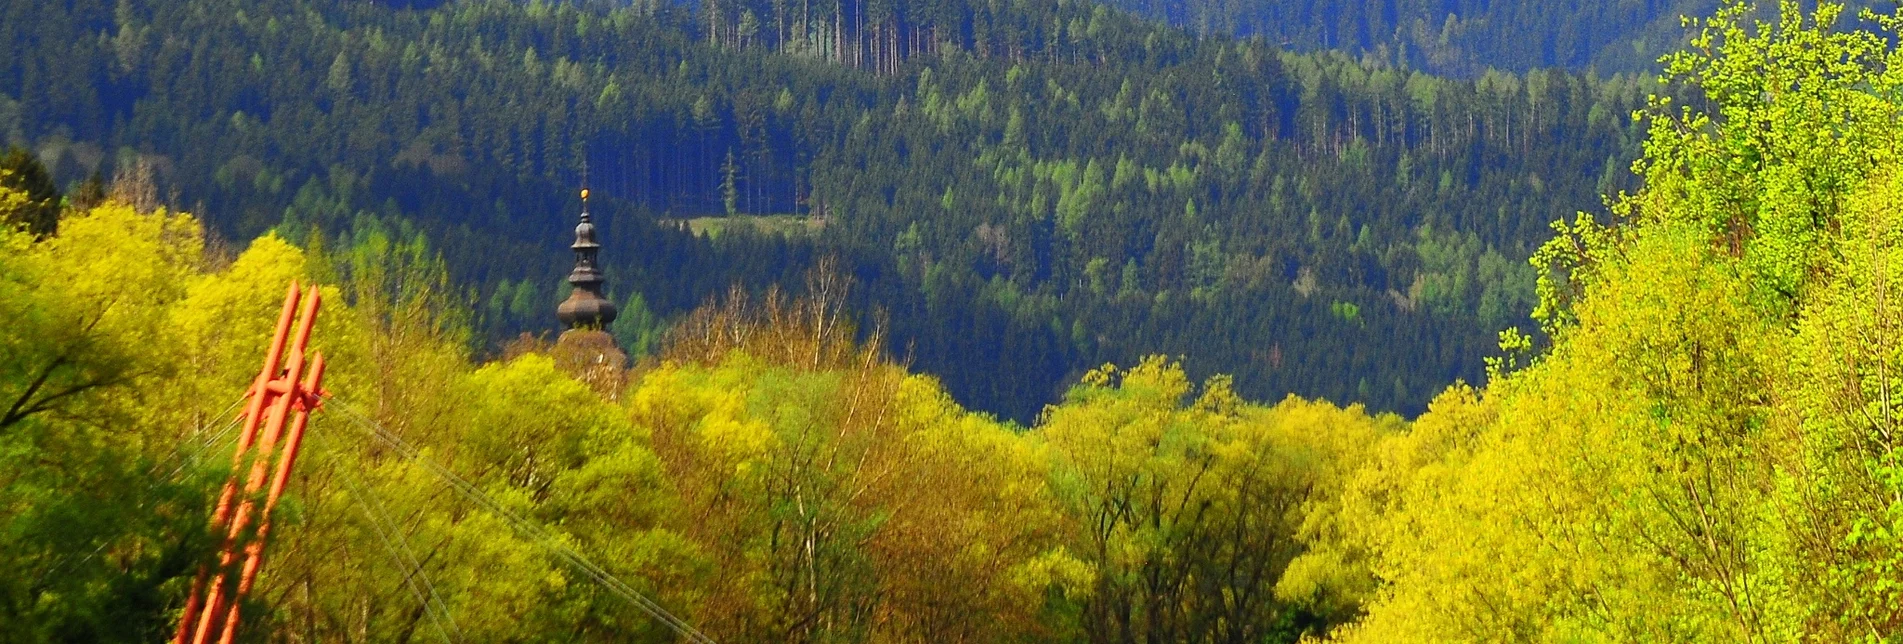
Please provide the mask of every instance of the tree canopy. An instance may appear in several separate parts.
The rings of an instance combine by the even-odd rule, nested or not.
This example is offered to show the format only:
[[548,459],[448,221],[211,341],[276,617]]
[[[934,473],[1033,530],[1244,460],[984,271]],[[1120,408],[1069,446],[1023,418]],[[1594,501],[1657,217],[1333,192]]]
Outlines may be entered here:
[[[993,260],[976,296],[942,288],[944,270],[929,221],[829,213],[825,244],[797,233],[742,231],[783,221],[654,217],[655,239],[797,273],[735,284],[663,321],[662,294],[643,290],[637,320],[610,331],[649,353],[610,379],[583,373],[532,337],[495,352],[478,346],[491,310],[515,310],[524,279],[506,278],[478,299],[457,288],[459,254],[483,247],[425,211],[361,206],[389,169],[343,170],[311,184],[285,224],[231,241],[158,195],[162,177],[190,164],[132,152],[115,183],[61,194],[41,148],[0,175],[0,627],[0,641],[150,641],[163,637],[212,544],[204,528],[236,412],[287,281],[317,281],[331,303],[317,331],[334,395],[318,413],[247,614],[248,639],[675,641],[676,635],[627,599],[640,594],[720,641],[757,641],[1891,641],[1903,627],[1903,467],[1898,454],[1903,264],[1898,88],[1903,86],[1902,13],[1845,21],[1843,6],[1785,1],[1774,12],[1733,1],[1696,25],[1691,48],[1668,59],[1670,84],[1644,101],[1636,183],[1610,192],[1606,209],[1558,221],[1521,270],[1478,233],[1438,219],[1408,227],[1411,251],[1427,269],[1387,301],[1429,317],[1484,274],[1528,271],[1536,328],[1499,332],[1482,382],[1436,381],[1432,403],[1414,419],[1295,395],[1254,403],[1241,376],[1204,375],[1165,355],[1095,365],[1025,422],[961,405],[946,380],[917,371],[891,348],[921,317],[853,312],[898,288],[955,303],[993,302],[970,319],[1003,328],[1028,310],[1054,337],[1093,335],[1061,315],[1126,301],[1189,320],[1226,302],[1217,292],[1163,288],[1142,259],[1083,262],[1074,282],[1010,262],[1024,230],[1080,241],[1105,208],[1070,206],[1121,190],[1182,201],[1180,222],[1246,221],[1196,177],[1221,172],[1224,141],[1250,138],[1244,125],[1168,142],[1208,165],[1097,162],[1109,183],[1091,188],[1093,153],[1039,137],[1021,92],[1070,97],[1064,68],[1019,51],[897,71],[821,67],[871,96],[842,138],[907,157],[939,122],[990,117],[999,129],[970,148],[982,176],[1023,191],[993,191],[984,212],[1047,212],[1019,229],[987,219],[972,236]],[[594,20],[622,9],[475,2],[397,10],[349,5],[299,34],[356,34],[327,20],[497,20]],[[1283,288],[1341,329],[1381,328],[1382,306],[1301,260]],[[1365,136],[1279,141],[1347,168],[1436,163],[1434,135],[1390,144]],[[756,13],[752,32],[713,21],[699,50],[744,57],[766,22]],[[1490,132],[1476,111],[1464,150],[1522,144],[1517,103]],[[896,265],[856,254],[848,231],[891,226]],[[321,74],[342,87],[373,78],[349,56],[330,56]],[[877,201],[842,172],[813,182],[815,194]],[[956,186],[920,194],[925,212],[955,211],[971,194]],[[1522,76],[1444,82],[1478,97]],[[563,69],[556,46],[520,62]],[[1470,194],[1408,180],[1407,194]],[[682,114],[714,116],[716,100],[695,98]],[[1168,123],[1173,111],[1136,108],[1133,119]],[[1332,110],[1293,122],[1340,127]],[[629,216],[667,214],[622,201]]]
[[1451,379],[1479,380],[1496,330],[1527,323],[1535,276],[1522,262],[1548,233],[1545,224],[1630,182],[1641,133],[1627,117],[1656,88],[1650,78],[1537,71],[1448,78],[1339,53],[1294,54],[1262,41],[1199,36],[1086,3],[701,3],[692,11],[665,3],[461,2],[405,9],[388,3],[212,0],[44,3],[8,1],[0,38],[0,136],[31,146],[63,187],[95,172],[150,166],[162,201],[197,211],[223,239],[249,239],[273,228],[300,245],[317,233],[336,241],[370,228],[430,238],[475,308],[477,348],[490,353],[522,332],[548,331],[583,177],[593,188],[610,287],[617,304],[639,297],[655,328],[741,283],[751,290],[794,285],[819,256],[838,255],[861,284],[854,307],[864,327],[884,311],[890,352],[939,377],[961,402],[1028,423],[1083,373],[1105,362],[1132,364],[1151,352],[1185,356],[1197,379],[1228,372],[1240,393],[1269,400],[1290,392],[1416,414]]

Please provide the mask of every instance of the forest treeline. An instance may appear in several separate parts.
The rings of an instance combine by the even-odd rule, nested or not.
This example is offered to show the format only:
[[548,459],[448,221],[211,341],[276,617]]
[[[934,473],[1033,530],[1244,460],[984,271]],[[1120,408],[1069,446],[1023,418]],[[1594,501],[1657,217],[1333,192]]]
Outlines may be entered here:
[[[1259,38],[1298,51],[1337,50],[1368,59],[1442,75],[1473,77],[1495,69],[1523,72],[1546,68],[1613,73],[1648,73],[1656,70],[1660,57],[1686,47],[1693,32],[1682,19],[1709,15],[1722,3],[1718,0],[1583,0],[1559,3],[1534,0],[1299,0],[1108,0],[1106,4],[1203,33]],[[1845,28],[1857,25],[1860,8],[1887,8],[1885,3],[1857,0],[1845,4],[1850,10],[1838,16]],[[1766,2],[1755,18],[1774,17],[1775,8]]]
[[[1096,638],[1291,640],[1348,616],[1329,562],[1305,559],[1354,461],[1401,420],[1292,398],[1273,407],[1241,401],[1224,377],[1193,386],[1179,366],[1159,358],[1093,371],[1031,430],[962,409],[932,377],[910,374],[858,337],[834,288],[733,298],[695,312],[670,331],[663,351],[626,375],[576,368],[561,346],[516,345],[510,357],[477,365],[466,351],[467,317],[446,296],[443,263],[395,239],[372,236],[347,249],[300,248],[271,233],[236,248],[210,245],[191,215],[137,207],[151,191],[118,188],[89,210],[68,209],[49,235],[10,225],[0,237],[0,400],[0,641],[149,641],[166,637],[194,570],[213,554],[204,520],[228,462],[234,414],[274,321],[278,291],[292,279],[323,283],[327,302],[315,332],[333,398],[313,417],[298,475],[278,516],[269,562],[246,606],[245,638],[375,641],[676,641],[674,633],[548,550],[553,542],[577,551],[718,641],[970,641]],[[0,187],[0,210],[12,218],[35,204],[25,191]],[[458,494],[437,468],[478,490],[484,501]],[[542,526],[546,534],[513,531],[516,520]],[[1290,581],[1289,568],[1322,571]],[[24,182],[9,169],[0,184]]]
[[1706,15],[1719,6],[1718,0],[1587,0],[1559,3],[1524,0],[1489,1],[1365,0],[1111,0],[1108,4],[1194,30],[1199,33],[1252,36],[1302,51],[1340,50],[1438,74],[1470,76],[1492,69],[1527,71],[1540,68],[1595,69],[1602,73],[1651,71],[1660,56],[1686,46],[1689,34],[1680,17]]
[[[1085,2],[748,4],[456,2],[415,9],[365,1],[13,2],[0,5],[0,133],[35,150],[62,187],[142,161],[154,167],[164,201],[202,214],[217,238],[247,240],[275,227],[299,245],[320,234],[342,244],[361,227],[429,237],[474,305],[478,345],[493,349],[521,332],[549,329],[579,183],[594,186],[611,290],[645,325],[623,330],[630,345],[739,282],[751,289],[794,284],[818,256],[840,255],[858,280],[861,323],[884,311],[890,352],[939,377],[960,401],[1028,423],[1072,381],[1103,361],[1129,364],[1152,352],[1185,356],[1197,379],[1228,372],[1246,395],[1271,399],[1289,392],[1416,414],[1446,381],[1478,379],[1495,331],[1527,320],[1534,276],[1523,264],[1554,220],[1632,183],[1627,168],[1641,137],[1629,116],[1657,86],[1650,77],[1496,72],[1452,80],[1338,54],[1292,54],[1263,41],[1200,37]],[[725,225],[717,237],[690,235],[678,221],[704,217],[782,216],[807,223],[790,236]]]
[[[718,641],[1433,641],[1886,641],[1903,631],[1903,477],[1899,473],[1903,242],[1903,146],[1890,89],[1903,84],[1902,17],[1881,18],[1882,31],[1838,31],[1830,4],[1811,13],[1784,1],[1778,22],[1754,24],[1736,3],[1701,23],[1695,48],[1670,60],[1670,74],[1702,89],[1709,107],[1651,99],[1640,189],[1611,199],[1607,216],[1567,220],[1540,249],[1539,320],[1551,346],[1505,332],[1485,386],[1450,385],[1414,420],[1292,397],[1272,405],[1248,401],[1226,376],[1196,380],[1166,357],[1093,369],[1027,426],[961,407],[936,380],[890,361],[878,329],[851,330],[844,270],[812,272],[796,292],[739,290],[680,319],[630,373],[582,369],[562,348],[523,341],[495,361],[471,357],[469,316],[447,289],[449,268],[425,246],[370,228],[347,244],[294,244],[272,232],[243,244],[211,243],[197,219],[170,211],[141,176],[61,197],[25,156],[0,171],[0,344],[0,639],[146,642],[163,636],[196,565],[212,552],[204,527],[238,393],[246,387],[287,281],[324,283],[329,303],[317,331],[333,396],[316,420],[248,615],[258,638],[675,641],[675,635],[546,551],[549,539],[575,549]],[[470,482],[488,504],[453,493],[435,467]],[[545,527],[547,540],[512,530],[515,519]],[[422,459],[378,440],[396,435]]]

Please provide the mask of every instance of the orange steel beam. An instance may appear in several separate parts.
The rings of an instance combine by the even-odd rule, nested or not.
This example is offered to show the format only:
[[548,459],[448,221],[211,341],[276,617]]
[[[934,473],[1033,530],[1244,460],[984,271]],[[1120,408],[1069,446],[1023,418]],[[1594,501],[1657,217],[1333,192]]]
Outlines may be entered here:
[[[265,391],[272,399],[263,433],[257,446],[258,452],[246,481],[243,498],[231,521],[218,563],[221,573],[228,570],[236,559],[236,546],[248,526],[255,507],[254,498],[262,488],[270,458],[283,429],[292,399],[304,365],[304,352],[313,326],[319,300],[315,290],[305,303],[304,310],[290,354],[290,363],[285,375],[266,384]],[[227,600],[224,593],[226,576],[221,574],[212,578],[202,614],[196,628],[192,644],[204,644],[208,642],[218,616]]]
[[[233,469],[234,473],[224,486],[214,511],[210,527],[214,533],[223,530],[230,516],[231,503],[237,492],[236,472],[254,440],[266,401],[265,386],[277,373],[283,350],[293,322],[301,292],[297,282],[293,281],[288,288],[270,348],[266,355],[261,370],[246,394],[249,398],[245,413],[245,419],[234,455]],[[202,566],[195,579],[172,644],[186,644],[189,640],[201,600],[201,594],[212,570]]]
[[[206,644],[214,629],[227,644],[235,634],[239,601],[250,588],[260,562],[264,538],[268,532],[268,517],[289,478],[310,412],[320,403],[324,357],[316,356],[306,377],[304,373],[308,343],[321,302],[321,294],[314,285],[306,298],[295,281],[288,290],[271,346],[260,372],[249,389],[244,428],[234,453],[234,472],[225,485],[213,514],[211,530],[225,535],[217,565],[200,568],[173,639],[173,644]],[[266,470],[284,430],[286,416],[295,411],[291,431],[270,483],[270,490],[256,534],[247,541],[243,538],[256,509],[256,497],[266,481]],[[242,574],[233,595],[227,600],[224,590],[242,540],[246,557]],[[252,465],[240,498],[237,472],[249,457]],[[288,339],[290,343],[287,367],[281,369]],[[295,335],[290,332],[293,321],[298,322]],[[296,313],[302,299],[302,316]]]
[[228,611],[219,644],[232,644],[240,618],[240,605],[236,600],[249,593],[261,563],[262,551],[271,527],[270,517],[287,483],[296,460],[310,413],[319,404],[323,372],[325,368],[324,357],[320,354],[315,357],[300,396],[294,402],[296,410],[285,447],[270,485],[255,537],[250,541],[245,550],[246,555],[233,601]]

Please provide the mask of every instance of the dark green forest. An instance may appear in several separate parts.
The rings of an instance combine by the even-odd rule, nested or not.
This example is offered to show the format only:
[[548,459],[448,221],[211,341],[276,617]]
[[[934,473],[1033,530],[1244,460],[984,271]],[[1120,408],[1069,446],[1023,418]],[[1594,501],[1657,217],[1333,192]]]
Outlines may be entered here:
[[159,199],[202,214],[216,237],[246,240],[272,228],[305,246],[347,247],[376,238],[424,244],[444,259],[475,316],[477,350],[494,351],[519,334],[550,331],[580,184],[592,185],[612,296],[630,311],[616,331],[627,347],[645,347],[669,321],[733,287],[791,286],[821,256],[841,256],[857,281],[850,307],[915,369],[938,375],[960,402],[1027,422],[1088,368],[1154,353],[1182,356],[1193,376],[1233,373],[1238,391],[1264,399],[1294,393],[1416,414],[1449,381],[1478,381],[1498,331],[1524,321],[1535,298],[1528,256],[1553,222],[1628,186],[1640,135],[1630,115],[1658,85],[1649,74],[1601,76],[1541,70],[1447,79],[1345,53],[1292,54],[1265,40],[1203,37],[1084,2],[709,3],[692,9],[661,3],[449,2],[10,1],[0,11],[0,135],[37,153],[63,188],[141,167],[155,177]]
[[[1080,2],[834,4],[0,0],[0,451],[0,643],[208,641],[218,627],[234,642],[707,642],[880,643],[1899,642],[1903,631],[1903,298],[1903,10],[1851,18],[1843,5],[1725,0],[1651,73],[1422,71],[1416,60],[1185,29]],[[598,268],[624,312],[604,330]]]
[[1443,74],[1472,75],[1490,68],[1524,71],[1540,68],[1596,69],[1606,73],[1655,70],[1659,56],[1683,48],[1688,34],[1679,17],[1707,15],[1719,5],[1718,0],[1585,0],[1567,3],[1527,0],[1110,0],[1107,4],[1204,33],[1253,36],[1299,50],[1341,50]]
[[[1258,38],[1299,51],[1334,50],[1443,75],[1472,76],[1494,69],[1523,72],[1544,68],[1621,73],[1656,71],[1660,56],[1683,49],[1693,29],[1681,19],[1708,16],[1721,5],[1720,0],[1582,0],[1567,2],[1520,0],[1106,0],[1106,4],[1203,33]],[[1857,8],[1889,6],[1868,0],[1848,3],[1849,10],[1838,16],[1847,26],[1859,22]],[[1756,17],[1769,18],[1773,8],[1767,5],[1756,11]]]

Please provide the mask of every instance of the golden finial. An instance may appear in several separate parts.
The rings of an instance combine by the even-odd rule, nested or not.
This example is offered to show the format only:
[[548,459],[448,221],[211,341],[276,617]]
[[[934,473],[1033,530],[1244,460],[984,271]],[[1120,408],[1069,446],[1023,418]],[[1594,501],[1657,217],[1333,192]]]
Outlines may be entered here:
[[580,196],[582,200],[586,201],[590,194],[588,189],[584,188],[580,191]]

